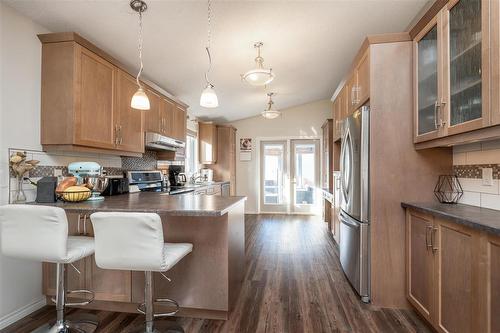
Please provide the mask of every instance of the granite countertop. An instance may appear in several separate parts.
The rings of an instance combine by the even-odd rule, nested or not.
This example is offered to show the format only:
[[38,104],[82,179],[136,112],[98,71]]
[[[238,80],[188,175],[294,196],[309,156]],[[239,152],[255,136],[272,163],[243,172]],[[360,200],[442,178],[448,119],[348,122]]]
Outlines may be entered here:
[[497,235],[500,235],[500,211],[463,204],[442,204],[437,202],[419,203],[408,203],[404,202],[400,205],[405,208],[410,208],[442,218],[453,221],[453,222],[477,229]]
[[88,201],[73,203],[59,201],[55,203],[33,203],[33,204],[59,207],[64,209],[68,212],[74,212],[76,213],[85,212],[89,213],[97,211],[138,212],[147,212],[170,215],[183,216],[221,216],[227,213],[234,206],[246,200],[246,197],[238,196],[229,196],[229,197],[202,195],[178,195],[172,196],[164,193],[150,192],[140,192],[107,197],[102,201]]

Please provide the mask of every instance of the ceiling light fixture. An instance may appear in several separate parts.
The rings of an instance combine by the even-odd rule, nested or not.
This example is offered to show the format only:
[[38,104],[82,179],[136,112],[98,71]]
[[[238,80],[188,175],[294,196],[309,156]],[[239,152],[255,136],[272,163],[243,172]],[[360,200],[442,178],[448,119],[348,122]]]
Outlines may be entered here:
[[212,67],[212,63],[210,51],[211,33],[211,0],[208,0],[208,9],[207,7],[208,15],[208,23],[207,38],[207,42],[206,51],[208,56],[209,64],[208,70],[205,73],[205,77],[206,85],[201,95],[200,100],[200,106],[208,108],[214,108],[218,107],[218,99],[215,91],[214,86],[209,80],[208,75]]
[[242,79],[251,85],[256,86],[261,86],[265,85],[269,83],[273,80],[275,76],[271,68],[266,70],[263,66],[264,59],[261,56],[261,48],[264,44],[261,42],[256,42],[253,47],[256,48],[258,53],[256,59],[255,57],[256,68],[248,71],[245,74],[241,75]]
[[269,96],[268,105],[267,109],[261,113],[262,116],[267,119],[274,119],[280,116],[281,116],[281,112],[273,109],[274,101],[273,103],[272,96],[274,96],[276,94],[271,92],[266,95]]
[[140,69],[136,77],[138,89],[133,96],[131,100],[131,107],[138,110],[150,110],[150,103],[145,91],[142,86],[139,80],[143,70],[142,51],[142,45],[143,41],[142,32],[142,13],[147,10],[147,5],[144,1],[140,0],[130,0],[130,7],[139,14],[139,29],[138,48],[140,65]]

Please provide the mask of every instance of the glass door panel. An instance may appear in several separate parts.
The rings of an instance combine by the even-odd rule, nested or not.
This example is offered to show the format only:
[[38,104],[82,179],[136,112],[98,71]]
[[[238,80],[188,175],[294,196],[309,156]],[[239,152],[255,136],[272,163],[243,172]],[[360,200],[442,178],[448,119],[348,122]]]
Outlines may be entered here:
[[286,141],[278,141],[268,142],[262,141],[261,146],[261,211],[266,212],[286,212],[288,204],[286,194],[286,148],[287,144]]
[[437,124],[436,103],[438,100],[438,29],[436,24],[417,42],[417,50],[418,100],[418,135],[434,132],[438,129]]
[[461,0],[449,10],[449,63],[450,117],[449,115],[450,126],[453,126],[477,119],[482,118],[482,15],[481,0]]
[[292,140],[291,144],[292,156],[292,193],[293,203],[292,208],[293,212],[312,213],[318,213],[320,200],[318,188],[319,180],[319,144],[318,140]]

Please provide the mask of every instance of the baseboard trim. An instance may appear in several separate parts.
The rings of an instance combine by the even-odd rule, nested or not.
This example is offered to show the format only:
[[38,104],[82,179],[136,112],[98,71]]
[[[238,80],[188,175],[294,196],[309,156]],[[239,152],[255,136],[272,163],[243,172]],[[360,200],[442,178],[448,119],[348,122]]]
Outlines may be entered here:
[[43,295],[43,297],[36,301],[30,304],[24,306],[0,318],[0,330],[1,330],[23,318],[46,305],[46,299]]

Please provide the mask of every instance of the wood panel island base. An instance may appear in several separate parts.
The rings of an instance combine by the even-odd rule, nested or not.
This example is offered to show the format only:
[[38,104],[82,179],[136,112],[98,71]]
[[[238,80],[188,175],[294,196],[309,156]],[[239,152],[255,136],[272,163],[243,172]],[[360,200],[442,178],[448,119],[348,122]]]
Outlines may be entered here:
[[[70,235],[84,235],[93,237],[93,231],[89,216],[94,212],[103,211],[150,212],[158,213],[162,218],[165,242],[186,242],[194,244],[193,252],[165,274],[173,281],[168,281],[158,273],[154,273],[154,298],[173,298],[182,306],[177,316],[226,320],[239,294],[244,277],[245,254],[244,215],[244,197],[195,196],[191,195],[169,196],[156,193],[136,193],[106,198],[104,202],[62,203],[48,204],[65,209],[68,217]],[[81,274],[71,267],[67,267],[67,290],[87,289],[95,292],[95,300],[84,308],[90,309],[137,313],[137,306],[144,300],[144,272],[104,270],[97,267],[93,255],[74,264]],[[55,264],[43,263],[43,291],[49,301],[55,293]],[[118,222],[115,235],[120,238],[120,227]],[[162,312],[167,309],[158,305],[155,312]]]

